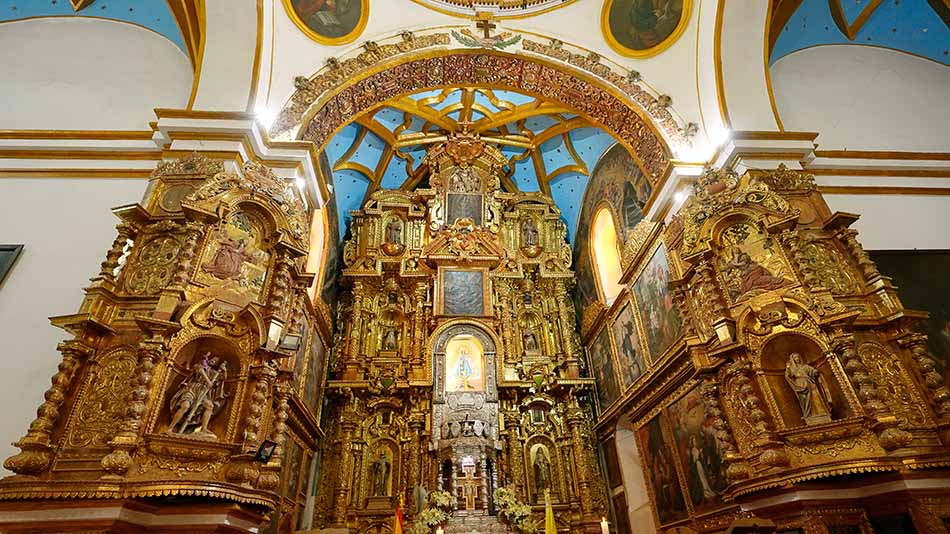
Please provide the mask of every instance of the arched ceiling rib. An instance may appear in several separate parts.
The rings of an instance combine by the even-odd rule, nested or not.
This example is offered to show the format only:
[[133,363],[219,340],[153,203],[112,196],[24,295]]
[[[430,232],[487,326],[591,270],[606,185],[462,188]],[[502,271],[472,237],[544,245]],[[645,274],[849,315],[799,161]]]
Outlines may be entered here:
[[499,148],[508,161],[502,181],[505,190],[541,191],[552,196],[561,210],[571,236],[577,222],[578,209],[589,175],[598,159],[615,140],[612,136],[562,105],[513,91],[474,87],[453,87],[419,92],[391,100],[361,117],[341,130],[330,142],[325,149],[332,168],[342,234],[349,219],[349,211],[360,207],[369,194],[379,189],[414,189],[426,176],[427,170],[421,165],[427,146],[443,141],[449,133],[463,131],[476,133]]

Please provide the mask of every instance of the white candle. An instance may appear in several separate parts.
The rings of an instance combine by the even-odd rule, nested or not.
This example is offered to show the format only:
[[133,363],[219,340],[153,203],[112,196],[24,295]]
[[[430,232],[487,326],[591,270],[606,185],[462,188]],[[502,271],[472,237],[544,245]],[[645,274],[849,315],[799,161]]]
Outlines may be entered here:
[[438,526],[436,532],[436,534],[444,534],[444,531],[442,527],[440,526]]
[[601,530],[602,534],[609,534],[609,527],[607,519],[603,516],[601,523],[600,521]]

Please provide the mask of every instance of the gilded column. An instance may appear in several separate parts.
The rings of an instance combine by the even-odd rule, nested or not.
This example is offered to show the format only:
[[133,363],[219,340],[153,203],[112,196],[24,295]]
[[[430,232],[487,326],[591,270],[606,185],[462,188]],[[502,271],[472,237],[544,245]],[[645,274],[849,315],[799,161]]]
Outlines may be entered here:
[[915,333],[908,336],[900,341],[902,346],[909,349],[913,359],[933,400],[933,405],[939,418],[944,419],[950,418],[950,394],[942,376],[936,369],[936,363],[929,349],[927,336]]
[[126,245],[133,234],[133,228],[124,222],[117,225],[117,236],[106,254],[106,258],[101,265],[101,269],[98,278],[114,284],[116,280],[115,275],[116,270],[119,266],[119,261],[124,253]]
[[92,353],[92,348],[76,339],[59,343],[58,349],[62,355],[57,371],[51,379],[51,386],[44,394],[45,400],[37,410],[37,416],[31,424],[27,434],[14,445],[22,450],[16,455],[7,459],[4,463],[5,468],[16,473],[33,475],[41,473],[47,469],[51,460],[52,448],[50,441],[53,429],[60,416],[60,409],[72,384],[77,369],[82,361]]
[[704,401],[705,414],[715,431],[715,436],[723,451],[723,461],[727,464],[726,475],[730,482],[747,479],[750,475],[749,467],[738,452],[731,428],[726,420],[721,406],[719,386],[717,380],[713,377],[709,377],[704,381],[701,391]]
[[509,454],[508,455],[508,463],[511,469],[511,476],[515,493],[523,498],[527,498],[527,493],[524,464],[524,455],[523,446],[520,436],[520,416],[518,412],[513,410],[506,413],[505,420]]
[[193,223],[189,223],[186,230],[187,234],[179,255],[179,262],[173,277],[172,288],[183,291],[190,280],[192,265],[193,260],[196,254],[198,242],[201,235],[201,225]]
[[[504,325],[515,325],[516,321],[513,315],[512,294],[510,287],[506,284],[498,284],[499,304],[499,313]],[[516,361],[520,353],[514,345],[515,344],[510,335],[501,335],[506,361]]]
[[332,525],[336,527],[344,527],[346,522],[346,515],[350,490],[350,482],[354,463],[352,453],[352,445],[353,433],[357,426],[356,421],[348,411],[344,413],[341,421],[340,454],[341,464],[337,473],[338,477],[338,482],[334,491],[334,500]]
[[845,229],[839,233],[839,236],[847,247],[858,264],[866,279],[870,280],[881,276],[875,264],[857,239],[858,231],[851,229]]
[[413,413],[410,417],[409,423],[410,433],[410,446],[409,481],[415,484],[425,485],[422,480],[421,473],[421,457],[422,433],[425,425],[422,413]]
[[908,445],[912,438],[911,434],[898,428],[898,421],[881,399],[881,395],[874,381],[855,349],[853,335],[839,335],[834,341],[834,349],[840,358],[847,376],[857,391],[858,396],[865,410],[875,421],[873,427],[878,436],[881,446],[886,450],[893,450]]
[[425,360],[423,354],[424,348],[425,328],[426,326],[424,309],[427,293],[427,289],[425,285],[421,283],[415,287],[413,299],[414,308],[413,327],[413,335],[410,360],[412,366],[424,365]]
[[102,468],[112,476],[121,476],[131,467],[131,453],[136,447],[144,413],[151,386],[153,370],[157,361],[162,355],[162,341],[147,340],[140,343],[138,351],[138,362],[136,370],[131,382],[131,391],[126,412],[126,416],[117,434],[109,443],[112,451],[101,460]]
[[567,419],[571,434],[571,438],[578,491],[581,503],[581,511],[584,516],[588,516],[594,513],[594,506],[591,485],[592,474],[588,468],[588,446],[585,442],[583,428],[586,419],[583,412],[577,404],[576,400],[572,398],[572,405],[568,408]]
[[580,375],[580,357],[581,349],[574,328],[575,321],[571,314],[571,309],[567,297],[567,288],[562,280],[558,280],[556,288],[556,301],[558,309],[558,320],[560,327],[560,334],[566,365],[566,373],[568,378],[578,378]]
[[283,252],[277,260],[275,272],[273,278],[273,286],[268,303],[267,312],[268,316],[277,317],[284,317],[289,299],[291,280],[291,274],[290,270],[293,263],[288,253]]
[[748,375],[750,371],[748,361],[742,361],[732,364],[726,371],[727,380],[735,381],[736,386],[733,401],[743,410],[748,421],[753,430],[752,445],[756,450],[761,450],[760,461],[770,466],[777,467],[788,465],[790,460],[787,452],[782,444],[776,440],[772,429],[769,424],[768,415],[754,386],[752,380]]
[[353,380],[357,378],[358,367],[358,363],[360,352],[363,324],[362,318],[363,294],[363,285],[360,281],[353,284],[353,298],[349,336],[347,349],[345,355],[343,377],[344,380]]

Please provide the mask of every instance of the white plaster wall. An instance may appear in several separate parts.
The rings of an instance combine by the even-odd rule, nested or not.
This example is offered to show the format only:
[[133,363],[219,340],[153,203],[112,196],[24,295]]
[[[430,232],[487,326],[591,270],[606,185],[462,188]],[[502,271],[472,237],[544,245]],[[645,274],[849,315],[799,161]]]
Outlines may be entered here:
[[4,415],[0,419],[0,460],[17,452],[10,444],[23,436],[33,418],[60,360],[56,345],[68,335],[49,324],[47,317],[76,313],[83,296],[83,288],[89,285],[89,278],[98,273],[99,266],[115,237],[115,226],[119,220],[110,212],[110,207],[139,201],[146,187],[146,180],[115,179],[0,179],[0,198],[4,199],[4,209],[0,211],[0,243],[26,245],[10,274],[0,288],[0,406],[4,406]]
[[192,79],[192,67],[185,53],[165,37],[134,25],[116,21],[81,17],[31,19],[0,24],[0,103],[0,129],[147,129],[148,122],[155,119],[153,109],[157,107],[183,108],[190,94]]
[[[201,110],[226,111],[251,111],[254,104],[250,102],[251,84],[254,68],[254,59],[259,41],[263,49],[263,35],[258,35],[258,9],[264,9],[263,3],[272,4],[272,0],[205,0],[205,43],[198,88],[193,108]],[[266,65],[262,58],[261,65]]]
[[631,529],[638,534],[656,534],[656,528],[646,484],[641,459],[633,431],[623,426],[618,426],[615,433],[616,444],[624,485],[628,508]]
[[950,232],[945,231],[950,227],[950,197],[941,196],[891,195],[852,195],[826,194],[825,199],[832,211],[840,211],[860,214],[861,218],[852,226],[859,231],[858,239],[866,250],[946,249],[950,249]]
[[767,89],[765,57],[765,32],[769,2],[761,0],[720,0],[724,2],[721,39],[721,60],[726,107],[728,111],[729,127],[734,130],[767,131],[778,130]]
[[932,61],[889,49],[855,45],[828,45],[801,50],[779,59],[771,68],[773,87],[780,116],[787,130],[819,131],[817,142],[821,150],[867,150],[946,151],[950,137],[950,108],[947,104],[950,93],[950,68]]

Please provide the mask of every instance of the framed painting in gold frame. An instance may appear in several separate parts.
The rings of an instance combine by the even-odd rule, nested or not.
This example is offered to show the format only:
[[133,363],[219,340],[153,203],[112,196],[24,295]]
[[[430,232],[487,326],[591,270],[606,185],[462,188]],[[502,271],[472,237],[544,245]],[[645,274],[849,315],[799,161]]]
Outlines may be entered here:
[[659,54],[671,46],[681,36],[689,22],[693,0],[604,0],[601,18],[601,26],[604,37],[613,50],[624,56],[638,58],[645,58]]
[[438,280],[436,309],[439,315],[477,317],[483,317],[490,313],[490,297],[489,274],[487,268],[469,268],[440,266],[438,270]]
[[288,16],[298,28],[316,42],[327,45],[340,45],[350,43],[361,35],[367,23],[369,14],[369,0],[283,0],[284,7]]

